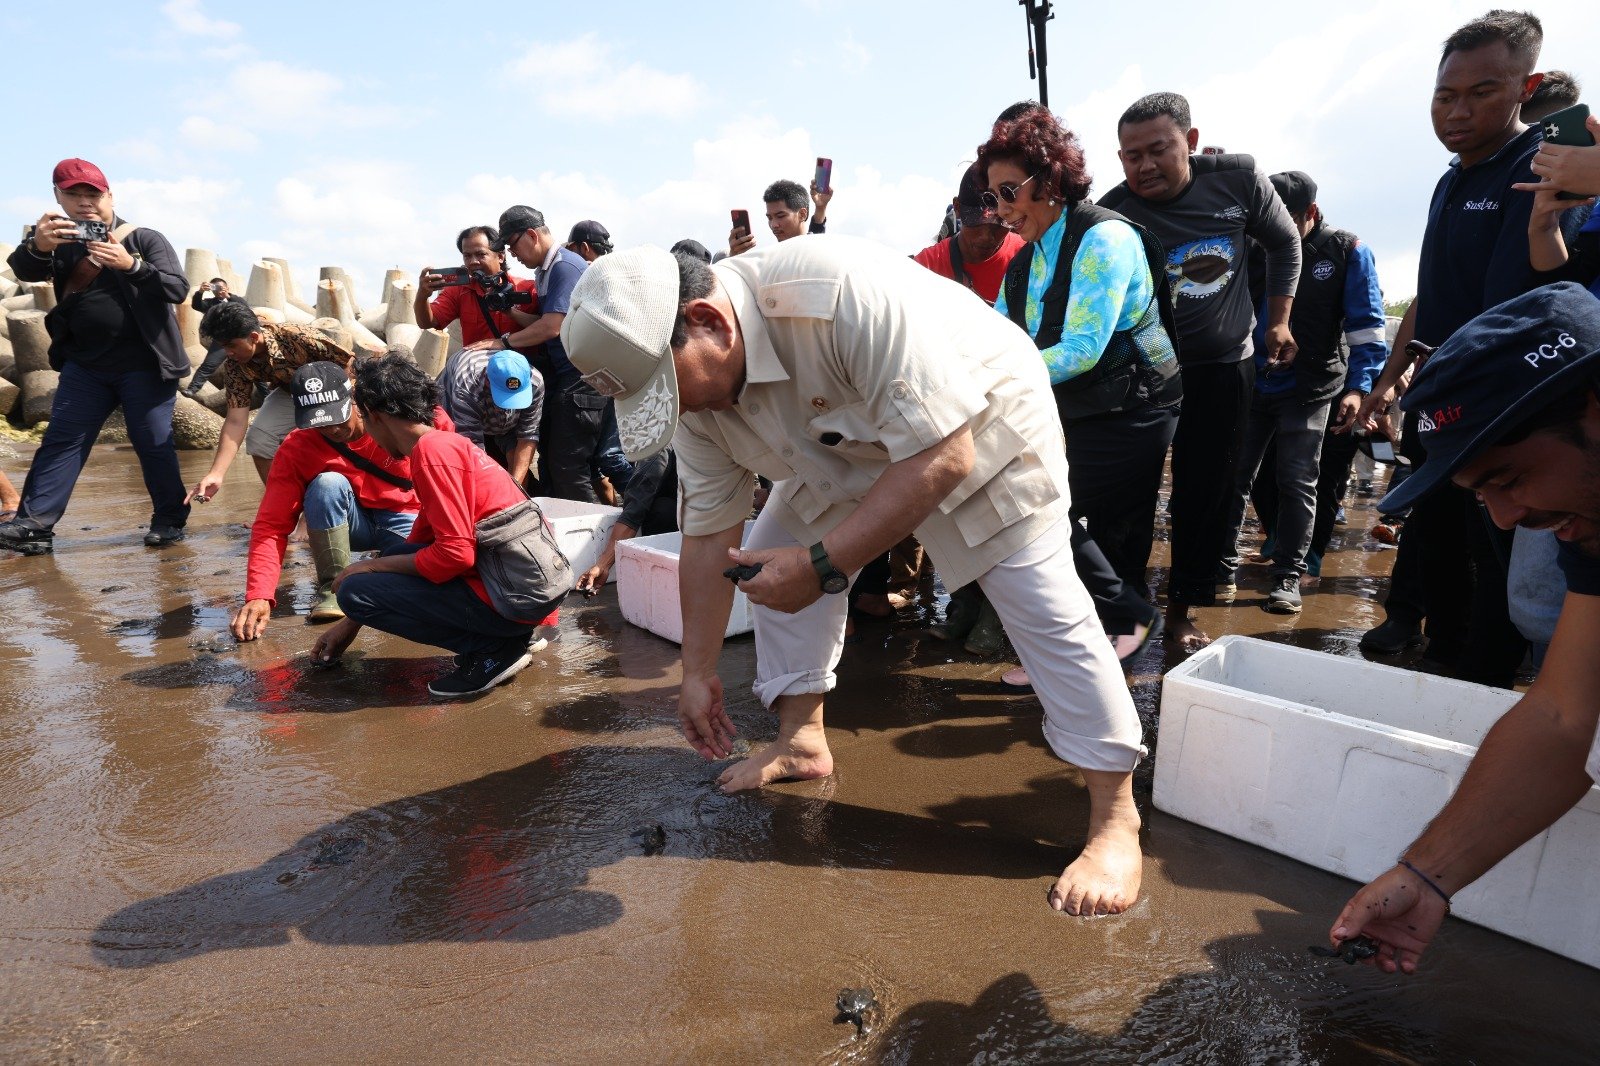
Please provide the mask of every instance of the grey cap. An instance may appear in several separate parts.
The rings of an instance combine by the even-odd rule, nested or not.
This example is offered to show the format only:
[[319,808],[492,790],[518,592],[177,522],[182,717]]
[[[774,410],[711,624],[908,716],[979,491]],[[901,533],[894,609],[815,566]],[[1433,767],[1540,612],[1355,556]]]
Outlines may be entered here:
[[502,252],[524,232],[544,228],[546,224],[544,217],[540,211],[524,205],[517,205],[509,208],[501,214],[498,224],[499,238],[495,243],[495,250]]

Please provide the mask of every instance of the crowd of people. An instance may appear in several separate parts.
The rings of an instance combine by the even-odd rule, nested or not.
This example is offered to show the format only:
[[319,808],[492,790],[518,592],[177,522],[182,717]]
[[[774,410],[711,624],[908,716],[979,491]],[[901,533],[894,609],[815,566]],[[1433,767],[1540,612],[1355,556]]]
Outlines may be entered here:
[[[619,539],[680,529],[683,633],[679,715],[687,741],[710,760],[730,757],[734,739],[717,667],[736,584],[755,606],[756,694],[778,719],[777,739],[722,773],[728,791],[832,773],[823,709],[857,614],[893,613],[929,562],[952,595],[937,633],[981,652],[1011,646],[1021,663],[1002,680],[1037,695],[1051,749],[1081,770],[1092,803],[1085,846],[1051,889],[1051,906],[1075,914],[1118,913],[1138,898],[1142,865],[1131,773],[1147,749],[1120,666],[1162,633],[1174,655],[1208,643],[1190,612],[1237,595],[1245,514],[1253,506],[1266,537],[1264,611],[1292,616],[1315,585],[1358,458],[1360,492],[1376,495],[1376,465],[1394,470],[1377,531],[1399,540],[1382,623],[1361,638],[1367,651],[1388,655],[1424,641],[1433,670],[1510,688],[1531,656],[1538,679],[1487,738],[1456,796],[1400,863],[1354,897],[1329,935],[1373,937],[1382,969],[1412,971],[1457,891],[1571,806],[1600,774],[1600,390],[1599,148],[1572,141],[1579,87],[1569,75],[1537,71],[1543,32],[1535,16],[1498,9],[1459,28],[1444,42],[1430,113],[1451,159],[1429,205],[1414,299],[1392,326],[1371,247],[1329,221],[1307,172],[1262,173],[1251,156],[1204,149],[1187,99],[1164,91],[1133,101],[1116,124],[1123,181],[1095,201],[1080,141],[1061,117],[1030,101],[1000,113],[960,182],[935,243],[910,257],[826,229],[832,179],[774,182],[763,194],[771,245],[737,212],[723,252],[696,242],[617,249],[601,222],[582,220],[560,242],[539,210],[520,204],[457,237],[461,267],[422,271],[413,310],[425,329],[459,323],[463,343],[433,380],[400,350],[365,357],[323,329],[264,321],[219,278],[192,293],[208,355],[192,376],[171,308],[191,294],[168,241],[117,216],[106,176],[85,160],[63,160],[52,177],[58,203],[9,259],[17,277],[55,282],[51,358],[62,374],[55,409],[20,494],[0,477],[0,548],[45,553],[102,422],[122,405],[152,500],[151,548],[181,540],[193,504],[214,499],[241,445],[264,483],[234,635],[252,641],[268,626],[285,553],[301,520],[316,567],[314,662],[334,663],[366,625],[454,654],[430,690],[440,698],[485,692],[523,670],[555,616],[509,618],[483,573],[482,524],[534,494],[622,506],[600,561],[569,584],[591,594],[606,583]],[[186,493],[170,438],[175,395],[220,384],[228,409],[211,469]],[[1164,471],[1170,470],[1170,564],[1163,605],[1147,580]]]

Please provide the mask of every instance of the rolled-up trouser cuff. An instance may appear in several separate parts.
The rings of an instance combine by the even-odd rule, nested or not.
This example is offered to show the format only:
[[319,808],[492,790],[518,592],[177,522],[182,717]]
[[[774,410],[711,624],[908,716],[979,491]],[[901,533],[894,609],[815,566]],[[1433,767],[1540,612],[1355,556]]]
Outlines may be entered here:
[[[769,709],[780,696],[825,693],[836,688],[835,670],[842,654],[844,628],[848,609],[847,594],[826,594],[799,612],[786,614],[758,606],[752,607],[757,653],[757,671],[752,690]],[[758,515],[745,547],[756,549],[791,548],[800,545],[783,527],[770,508]]]

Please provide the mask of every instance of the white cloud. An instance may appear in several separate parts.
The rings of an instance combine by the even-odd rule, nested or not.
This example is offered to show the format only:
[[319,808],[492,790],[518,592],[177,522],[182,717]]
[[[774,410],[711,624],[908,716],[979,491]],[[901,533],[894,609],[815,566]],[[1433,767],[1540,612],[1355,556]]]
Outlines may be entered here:
[[118,213],[137,223],[148,221],[165,235],[182,256],[185,247],[206,247],[216,250],[220,238],[219,219],[238,217],[243,207],[239,199],[240,182],[187,177],[168,181],[135,179],[122,182],[114,188]]
[[856,40],[853,32],[847,32],[844,39],[840,41],[838,47],[846,67],[856,72],[864,71],[870,65],[872,56],[870,51],[867,47]]
[[510,77],[537,95],[538,106],[555,117],[610,122],[649,117],[682,118],[700,107],[706,95],[703,85],[691,75],[666,73],[639,62],[626,63],[615,55],[613,47],[591,32],[573,40],[551,44],[535,44],[505,69]]
[[211,18],[203,13],[199,0],[167,0],[160,9],[177,30],[186,34],[225,39],[235,38],[241,31],[241,27],[236,23]]
[[187,118],[180,124],[178,133],[182,138],[198,147],[231,151],[248,151],[258,146],[258,138],[247,129],[237,125],[222,125],[205,116],[194,115]]
[[405,114],[394,106],[357,104],[348,101],[343,79],[322,70],[292,66],[276,60],[251,61],[234,69],[221,96],[228,101],[230,113],[245,126],[259,129],[298,133],[329,130],[365,133],[374,127],[394,124]]

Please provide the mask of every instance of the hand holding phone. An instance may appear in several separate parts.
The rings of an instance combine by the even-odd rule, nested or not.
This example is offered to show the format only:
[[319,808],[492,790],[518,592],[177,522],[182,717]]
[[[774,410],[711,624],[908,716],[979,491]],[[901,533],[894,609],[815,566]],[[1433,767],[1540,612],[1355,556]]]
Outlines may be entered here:
[[1556,184],[1562,189],[1556,195],[1561,200],[1582,200],[1600,194],[1600,152],[1580,150],[1594,147],[1596,143],[1588,106],[1580,103],[1553,113],[1541,121],[1545,141],[1532,161],[1531,168],[1544,182]]
[[832,160],[825,157],[817,157],[813,185],[813,191],[828,194],[832,194],[831,179]]
[[755,244],[748,211],[744,209],[733,209],[731,213],[732,227],[729,238],[729,255],[736,255],[753,248]]
[[734,209],[730,212],[733,228],[736,233],[741,232],[748,234],[752,233],[750,218],[748,211],[744,209]]

